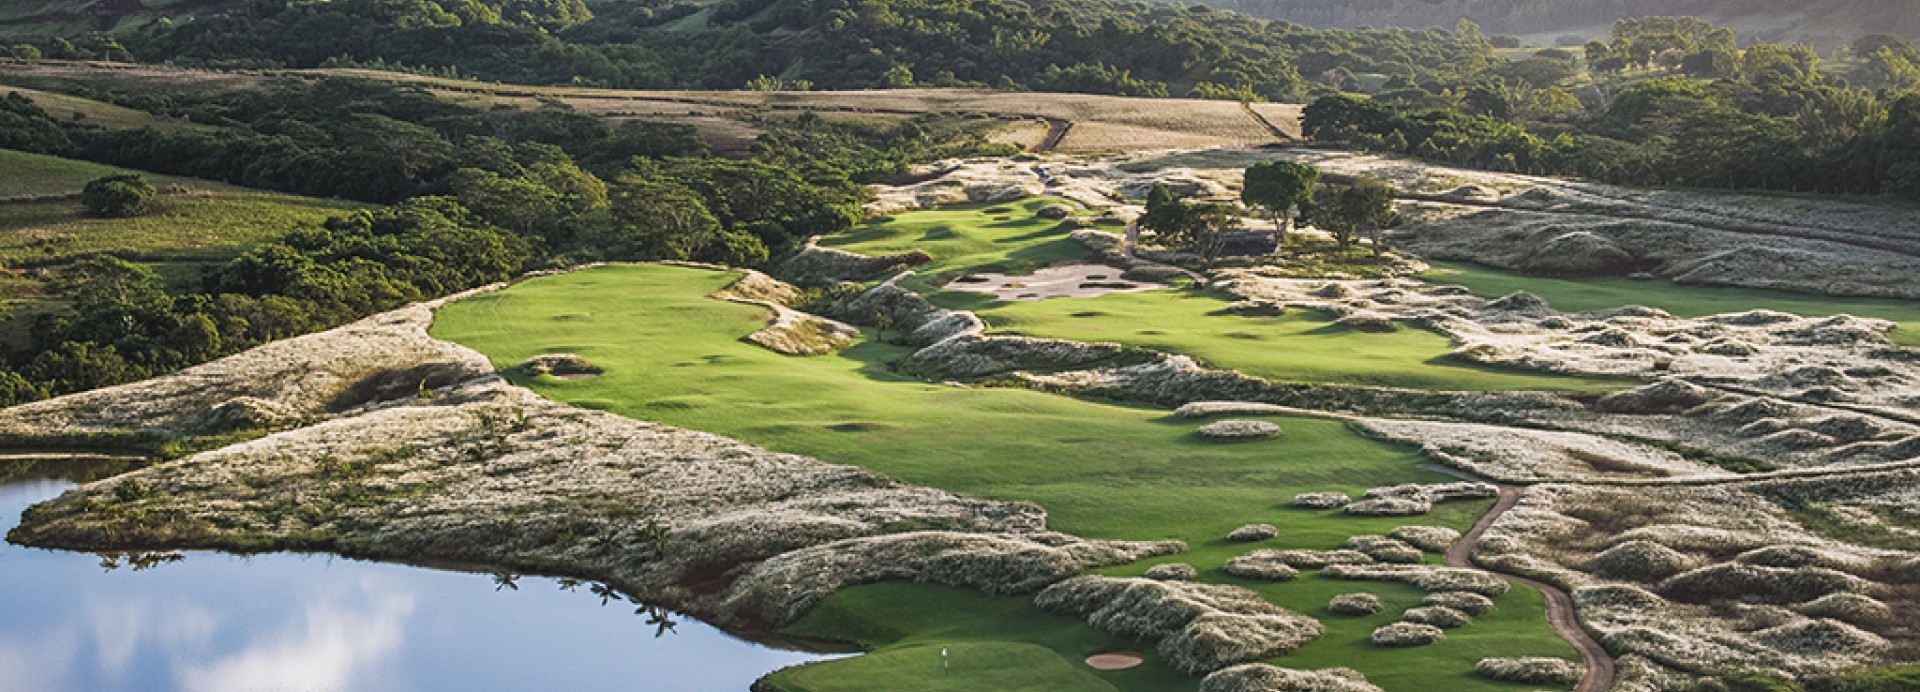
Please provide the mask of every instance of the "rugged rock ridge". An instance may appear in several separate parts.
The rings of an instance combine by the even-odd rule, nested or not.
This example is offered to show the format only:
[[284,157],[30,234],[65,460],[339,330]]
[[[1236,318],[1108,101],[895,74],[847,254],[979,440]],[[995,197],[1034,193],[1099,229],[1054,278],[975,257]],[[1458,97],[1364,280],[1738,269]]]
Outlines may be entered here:
[[[965,585],[997,593],[1029,592],[1092,567],[1181,550],[1180,544],[1089,541],[1045,530],[1045,512],[1032,504],[984,501],[901,483],[859,468],[771,452],[729,439],[561,405],[507,383],[475,352],[427,336],[433,306],[420,304],[323,333],[281,342],[167,377],[0,412],[0,421],[17,428],[90,435],[134,428],[169,435],[199,434],[206,416],[240,396],[261,396],[303,416],[278,432],[78,488],[30,510],[9,539],[31,545],[81,549],[209,548],[243,550],[307,549],[380,559],[473,564],[508,571],[544,572],[604,580],[638,597],[732,626],[778,624],[838,587],[890,577]],[[408,381],[404,390],[335,411],[341,394],[386,381],[394,367],[442,374],[447,383]]]

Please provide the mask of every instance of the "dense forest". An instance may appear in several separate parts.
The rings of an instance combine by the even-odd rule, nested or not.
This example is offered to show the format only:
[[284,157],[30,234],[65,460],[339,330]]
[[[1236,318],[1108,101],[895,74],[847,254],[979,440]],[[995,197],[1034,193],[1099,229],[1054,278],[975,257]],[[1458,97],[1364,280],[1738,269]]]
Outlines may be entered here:
[[290,0],[256,0],[238,11],[156,23],[139,31],[65,38],[31,47],[45,58],[113,58],[207,66],[256,67],[374,66],[523,83],[558,83],[627,88],[740,88],[753,85],[829,89],[918,86],[976,86],[1133,95],[1281,99],[1303,95],[1303,73],[1311,80],[1330,70],[1411,72],[1423,78],[1472,73],[1492,63],[1492,48],[1482,37],[1447,31],[1364,30],[1323,32],[1195,6],[1097,0],[986,1],[930,0],[731,0],[707,6],[649,0],[596,5],[592,12],[575,0],[492,2],[361,0],[319,3]]
[[[33,325],[29,347],[10,355],[0,378],[0,405],[141,379],[276,339],[312,332],[393,307],[508,278],[528,270],[600,260],[692,259],[752,267],[808,236],[844,230],[857,220],[865,183],[898,176],[909,163],[955,155],[1012,153],[953,122],[933,117],[878,125],[830,121],[806,115],[772,121],[745,161],[710,157],[700,136],[683,127],[630,124],[617,127],[562,109],[483,111],[452,105],[416,90],[342,78],[198,98],[160,94],[109,94],[121,100],[174,109],[223,126],[219,131],[102,130],[51,118],[32,102],[13,93],[0,100],[0,146],[285,191],[390,204],[289,232],[206,273],[198,290],[170,293],[151,267],[111,255],[93,256],[60,270],[54,285],[73,310],[44,316]],[[101,190],[152,188],[139,180],[118,177],[89,188],[90,207]],[[94,210],[106,216],[138,213],[137,204]]]
[[[1737,50],[1734,32],[1697,20],[1655,19],[1619,23],[1612,41],[1596,41],[1576,52],[1553,49],[1464,81],[1401,81],[1374,96],[1328,95],[1307,107],[1304,130],[1318,141],[1492,170],[1570,175],[1624,184],[1920,196],[1920,92],[1920,50],[1903,38],[1879,34],[1860,38],[1846,50],[1862,57],[1846,74],[1827,69],[1820,54],[1806,45],[1756,44]],[[1570,87],[1582,76],[1598,81],[1577,90]],[[1593,74],[1581,75],[1576,64],[1584,60]]]

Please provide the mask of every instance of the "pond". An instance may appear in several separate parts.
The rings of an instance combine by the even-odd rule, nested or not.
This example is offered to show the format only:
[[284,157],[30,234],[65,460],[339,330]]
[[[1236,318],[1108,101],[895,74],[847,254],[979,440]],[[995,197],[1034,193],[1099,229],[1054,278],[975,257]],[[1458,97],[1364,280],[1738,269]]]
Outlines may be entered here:
[[[302,554],[243,556],[198,551],[148,559],[0,546],[0,687],[41,692],[113,690],[399,692],[407,690],[652,690],[744,692],[757,677],[776,669],[833,655],[777,648],[740,639],[701,622],[603,595],[595,584],[534,577],[509,578]],[[61,464],[0,467],[0,534],[16,525],[23,509],[75,485],[48,472]]]

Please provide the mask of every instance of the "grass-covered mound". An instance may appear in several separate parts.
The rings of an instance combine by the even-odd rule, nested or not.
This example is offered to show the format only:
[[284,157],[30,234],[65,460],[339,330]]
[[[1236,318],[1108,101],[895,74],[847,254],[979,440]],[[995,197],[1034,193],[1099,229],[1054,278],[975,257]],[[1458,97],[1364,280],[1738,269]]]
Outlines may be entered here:
[[1842,314],[1890,320],[1902,324],[1888,338],[1905,346],[1920,347],[1920,302],[1891,299],[1829,296],[1790,291],[1727,287],[1683,286],[1668,281],[1613,278],[1558,279],[1527,276],[1480,265],[1459,263],[1435,263],[1436,270],[1424,277],[1433,282],[1464,286],[1482,297],[1495,298],[1523,290],[1543,298],[1555,309],[1568,312],[1596,311],[1632,305],[1656,307],[1685,318],[1758,309],[1774,310],[1809,317],[1821,317]]
[[[1112,576],[1138,576],[1159,562],[1185,562],[1200,568],[1199,581],[1243,585],[1282,607],[1319,617],[1332,596],[1364,589],[1387,600],[1388,613],[1327,623],[1327,635],[1286,656],[1288,666],[1351,665],[1385,687],[1443,678],[1464,690],[1494,688],[1472,674],[1476,661],[1490,656],[1571,655],[1545,625],[1538,593],[1522,588],[1499,597],[1500,610],[1438,645],[1410,653],[1365,645],[1369,633],[1421,599],[1421,592],[1394,583],[1329,580],[1305,572],[1296,582],[1272,584],[1229,578],[1220,568],[1247,547],[1225,539],[1230,530],[1253,521],[1280,528],[1274,548],[1336,548],[1353,535],[1387,533],[1405,521],[1285,508],[1285,499],[1306,491],[1361,493],[1371,487],[1449,479],[1417,468],[1423,459],[1411,451],[1362,438],[1337,421],[1253,416],[1283,423],[1287,435],[1258,445],[1221,445],[1192,434],[1203,423],[1173,418],[1163,411],[1098,404],[1024,390],[955,387],[924,383],[896,374],[887,365],[906,356],[906,349],[868,340],[832,355],[796,360],[738,340],[765,325],[766,309],[708,298],[739,274],[669,266],[613,266],[529,280],[508,290],[464,300],[441,310],[433,334],[479,349],[504,371],[536,354],[577,353],[606,370],[600,378],[522,383],[561,401],[733,437],[770,448],[874,469],[907,482],[993,498],[1035,501],[1050,511],[1050,528],[1089,537],[1179,539],[1191,545],[1189,553],[1101,571]],[[863,689],[862,684],[912,688],[968,684],[958,666],[945,683],[939,667],[897,664],[893,653],[917,646],[1003,642],[1033,642],[1074,666],[1087,655],[1141,645],[1098,633],[1076,619],[1040,613],[1029,600],[919,584],[886,583],[846,588],[797,621],[789,632],[849,640],[888,655],[838,660],[775,678],[787,689]],[[1197,682],[1150,655],[1145,666],[1097,674],[1121,689],[1191,690]],[[1441,505],[1422,522],[1465,529],[1488,505],[1479,500]],[[994,678],[979,677],[971,689],[999,689]],[[1056,689],[1081,689],[1064,681]]]
[[995,329],[1039,337],[1114,342],[1192,356],[1208,364],[1279,382],[1319,382],[1445,390],[1595,390],[1615,388],[1619,384],[1571,377],[1509,372],[1444,358],[1454,346],[1446,336],[1406,325],[1382,334],[1336,324],[1336,316],[1316,311],[1294,311],[1279,316],[1245,317],[1230,311],[1231,299],[1215,292],[1163,291],[1106,295],[1094,298],[997,304],[978,311]]

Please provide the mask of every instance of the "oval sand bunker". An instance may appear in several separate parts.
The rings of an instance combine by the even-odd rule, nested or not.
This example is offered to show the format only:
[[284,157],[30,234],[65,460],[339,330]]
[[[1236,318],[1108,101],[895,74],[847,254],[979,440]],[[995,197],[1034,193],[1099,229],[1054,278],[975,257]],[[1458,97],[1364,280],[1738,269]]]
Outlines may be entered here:
[[1140,653],[1126,651],[1096,654],[1085,659],[1087,665],[1097,670],[1119,670],[1137,667],[1143,663],[1143,657]]

